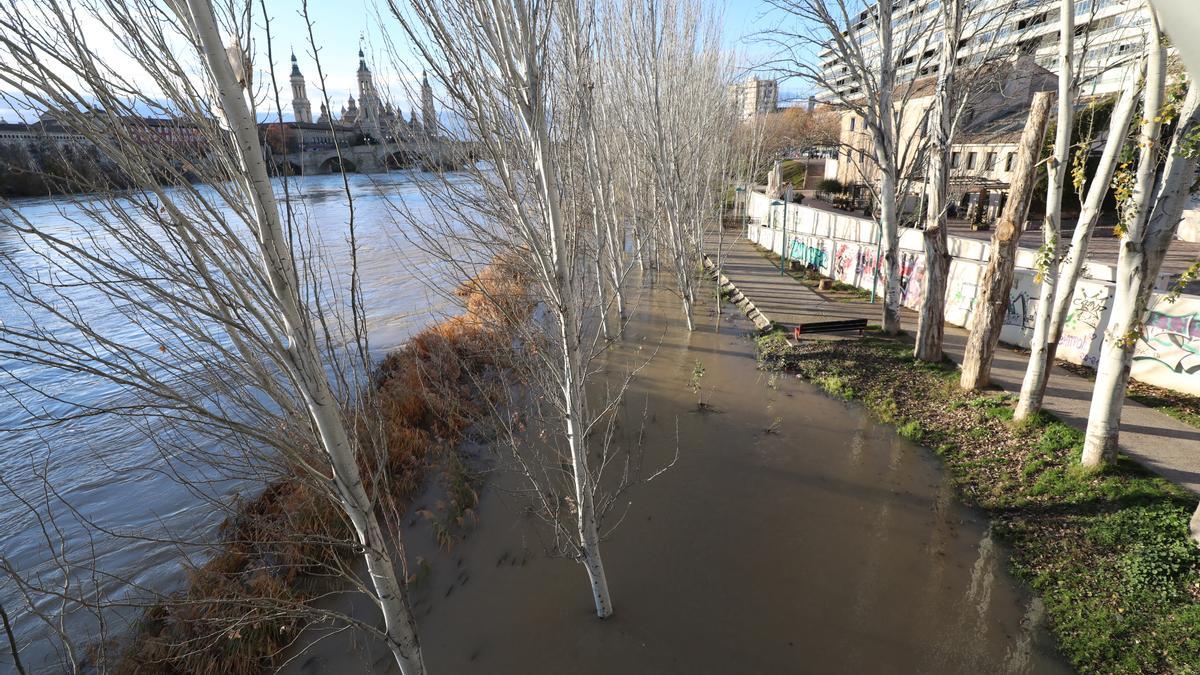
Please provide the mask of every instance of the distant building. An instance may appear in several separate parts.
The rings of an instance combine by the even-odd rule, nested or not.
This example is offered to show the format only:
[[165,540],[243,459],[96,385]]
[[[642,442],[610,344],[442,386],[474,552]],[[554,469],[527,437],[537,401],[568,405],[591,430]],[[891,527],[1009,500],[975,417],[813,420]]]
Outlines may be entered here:
[[736,109],[740,118],[744,120],[775,112],[778,106],[778,83],[774,80],[761,79],[751,75],[743,82],[730,86],[730,92],[736,103]]
[[[1034,93],[1041,91],[1055,91],[1058,77],[1026,57],[1014,63],[998,65],[995,82],[982,91],[964,113],[960,129],[951,147],[949,187],[949,198],[959,216],[989,224],[997,218],[1006,199],[1012,177],[1018,143]],[[858,186],[878,182],[880,175],[874,156],[874,143],[860,116],[848,110],[842,117],[840,137],[842,147],[838,157],[837,178],[843,185]],[[914,144],[926,132],[924,111],[934,104],[935,77],[928,77],[904,86],[908,102],[899,136],[907,144]],[[913,176],[914,182],[910,188],[915,194],[922,188],[920,176]],[[912,202],[916,199],[911,193],[907,201]]]
[[[352,94],[337,115],[332,115],[323,103],[320,107],[320,115],[314,124],[312,119],[311,106],[306,94],[305,80],[293,53],[292,58],[291,82],[293,99],[292,103],[295,122],[290,127],[302,133],[301,145],[332,143],[335,136],[356,132],[378,142],[435,136],[436,132],[436,112],[432,91],[427,78],[423,76],[421,92],[421,121],[414,113],[409,121],[379,94],[361,48],[358,54],[360,63],[357,72],[358,98]],[[323,137],[317,125],[324,126],[327,132]]]
[[89,144],[82,135],[71,130],[62,125],[52,113],[45,113],[35,123],[8,123],[0,121],[0,143],[13,144],[31,144],[38,142],[48,141],[60,144],[69,144],[80,145]]
[[[1145,25],[1149,19],[1145,3],[1140,0],[1075,0],[1075,41],[1077,77],[1081,77],[1081,95],[1088,96],[1110,93],[1133,81],[1126,75],[1145,45]],[[977,27],[966,32],[957,49],[959,63],[975,66],[991,53],[1030,58],[1038,65],[1056,74],[1059,27],[1059,0],[980,0],[974,4],[967,25]],[[939,30],[939,3],[920,0],[895,0],[892,31],[899,36],[912,31]],[[822,100],[829,101],[841,97],[852,97],[860,91],[861,83],[855,81],[850,69],[832,49],[820,53],[822,77],[831,89],[820,94]],[[907,54],[897,73],[898,84],[938,74],[940,41],[933,39],[923,45],[927,52]],[[873,21],[865,10],[849,31],[868,55],[877,49],[877,37]]]

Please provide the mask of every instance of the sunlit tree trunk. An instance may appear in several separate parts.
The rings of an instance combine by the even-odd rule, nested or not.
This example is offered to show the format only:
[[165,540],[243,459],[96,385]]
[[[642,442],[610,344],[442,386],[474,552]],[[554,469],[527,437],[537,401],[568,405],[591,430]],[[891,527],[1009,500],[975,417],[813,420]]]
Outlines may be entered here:
[[964,354],[960,384],[963,389],[976,389],[988,386],[992,361],[1009,302],[1019,240],[1024,228],[1037,171],[1036,166],[1047,124],[1052,95],[1047,92],[1038,92],[1033,97],[1030,113],[1018,146],[1016,166],[1010,188],[1009,198],[991,241],[989,260],[970,325],[970,333]]
[[1061,218],[1064,180],[1069,165],[1076,93],[1073,70],[1074,0],[1060,0],[1060,22],[1058,90],[1055,142],[1052,156],[1049,163],[1046,209],[1043,225],[1043,244],[1039,253],[1037,276],[1040,282],[1039,301],[1035,314],[1035,325],[1030,347],[1031,353],[1015,413],[1014,419],[1021,420],[1035,414],[1041,409],[1046,380],[1052,363],[1048,345],[1052,308],[1059,281],[1058,265],[1061,258]]
[[[1074,293],[1086,262],[1090,240],[1096,225],[1122,150],[1140,91],[1138,87],[1130,85],[1124,89],[1111,114],[1107,137],[1101,158],[1091,179],[1071,243],[1058,267],[1059,278],[1055,291],[1048,329],[1045,359],[1053,364]],[[1034,414],[1041,407],[1050,372],[1048,367],[1043,369],[1042,379],[1030,396],[1026,416]]]
[[[1140,161],[1149,165],[1145,173],[1140,163],[1133,199],[1132,213],[1122,240],[1118,259],[1114,301],[1099,360],[1081,462],[1085,466],[1094,468],[1114,463],[1117,457],[1120,419],[1134,351],[1157,275],[1180,222],[1183,209],[1196,178],[1196,152],[1194,135],[1198,127],[1197,110],[1200,100],[1200,90],[1193,82],[1179,111],[1177,126],[1161,177],[1155,182],[1155,168],[1161,155],[1158,138],[1159,129],[1154,125],[1162,108],[1164,84],[1161,74],[1162,59],[1155,57],[1148,65],[1145,113],[1146,119],[1140,140],[1143,152]],[[1157,22],[1153,20],[1153,37],[1157,38]]]

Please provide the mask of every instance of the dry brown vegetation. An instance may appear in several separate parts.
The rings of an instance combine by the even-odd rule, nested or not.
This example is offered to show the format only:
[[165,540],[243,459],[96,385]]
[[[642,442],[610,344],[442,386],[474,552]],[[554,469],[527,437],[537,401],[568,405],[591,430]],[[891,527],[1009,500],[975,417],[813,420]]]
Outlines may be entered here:
[[[189,570],[186,591],[147,610],[131,642],[114,660],[113,669],[122,673],[255,673],[273,669],[282,650],[296,637],[305,622],[304,604],[329,587],[331,578],[352,563],[354,533],[343,512],[320,487],[296,476],[270,484],[223,524],[221,551],[201,566]],[[435,465],[450,466],[450,512],[461,515],[474,507],[475,491],[456,481],[454,468],[462,465],[453,451],[467,430],[483,413],[479,375],[503,364],[512,341],[506,327],[528,315],[530,303],[519,267],[499,259],[457,291],[467,311],[425,329],[379,363],[372,400],[378,406],[379,416],[357,416],[364,476],[375,478],[382,510],[401,514]],[[368,433],[364,419],[378,419],[382,433]],[[380,438],[387,446],[382,454],[369,441]],[[96,649],[94,658],[102,658],[103,649]]]

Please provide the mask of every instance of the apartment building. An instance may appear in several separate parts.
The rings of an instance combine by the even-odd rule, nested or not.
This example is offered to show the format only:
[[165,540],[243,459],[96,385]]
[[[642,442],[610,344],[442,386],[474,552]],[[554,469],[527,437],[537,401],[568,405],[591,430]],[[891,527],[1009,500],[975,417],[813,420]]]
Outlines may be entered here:
[[751,76],[742,82],[730,86],[730,95],[734,98],[737,111],[740,119],[744,120],[775,112],[778,107],[778,84],[776,80],[763,79]]
[[[958,45],[959,63],[974,65],[988,59],[1030,57],[1038,65],[1056,74],[1059,33],[1059,0],[978,0],[969,3],[963,38]],[[1081,94],[1086,97],[1114,92],[1120,89],[1135,56],[1143,50],[1145,27],[1149,19],[1143,0],[1076,0],[1075,5],[1075,46],[1077,70],[1081,78]],[[897,72],[898,84],[937,74],[941,40],[939,0],[895,0],[893,7],[894,44],[905,50]],[[842,96],[853,96],[860,91],[848,68],[831,49],[819,54],[822,76],[830,88],[821,94],[821,100],[832,101]],[[845,32],[853,34],[869,58],[878,58],[876,31],[868,8],[858,15],[858,21]]]

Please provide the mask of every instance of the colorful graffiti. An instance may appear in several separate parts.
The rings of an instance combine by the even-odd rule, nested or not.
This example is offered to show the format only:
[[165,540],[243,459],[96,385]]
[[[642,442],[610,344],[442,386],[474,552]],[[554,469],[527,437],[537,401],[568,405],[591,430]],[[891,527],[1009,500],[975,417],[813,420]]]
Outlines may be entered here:
[[792,240],[789,255],[789,259],[813,269],[820,269],[826,266],[826,253],[822,246],[819,242],[814,244],[801,240]]
[[853,279],[849,279],[848,275],[853,268],[855,255],[851,250],[849,244],[839,244],[837,249],[834,261],[834,265],[831,276],[836,279],[853,283]]
[[[879,258],[872,249],[865,247],[860,247],[857,254],[855,264],[855,273],[857,281],[860,285],[864,285],[872,281],[878,269]],[[881,274],[880,282],[883,279]]]
[[1142,343],[1134,357],[1134,361],[1149,361],[1158,363],[1175,373],[1189,375],[1200,372],[1200,313],[1174,315],[1156,311],[1151,311],[1144,324],[1142,335]]
[[907,252],[902,254],[900,265],[900,280],[902,304],[911,309],[919,309],[924,292],[926,268],[924,255]]

